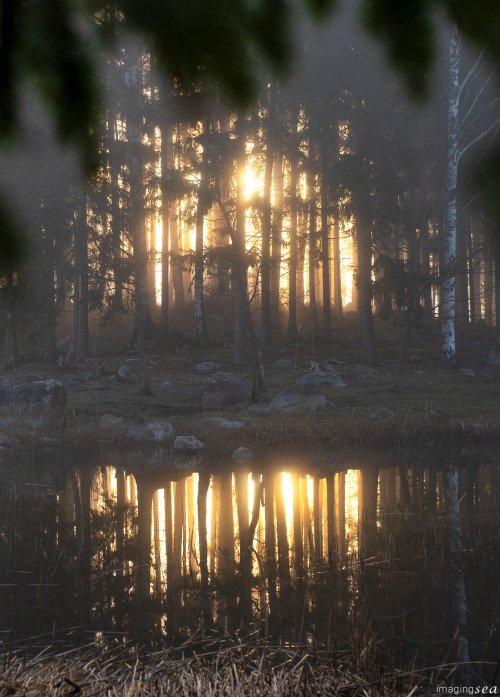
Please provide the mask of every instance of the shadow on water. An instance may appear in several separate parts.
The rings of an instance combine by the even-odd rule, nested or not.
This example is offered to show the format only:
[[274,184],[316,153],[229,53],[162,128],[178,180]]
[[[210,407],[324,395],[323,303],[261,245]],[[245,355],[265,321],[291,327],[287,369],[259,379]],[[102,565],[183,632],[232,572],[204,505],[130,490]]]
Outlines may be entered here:
[[339,658],[346,654],[362,668],[382,666],[395,670],[432,667],[444,674],[454,665],[454,680],[491,679],[499,656],[498,624],[500,564],[499,465],[484,456],[436,454],[427,463],[407,453],[394,458],[345,458],[340,467],[311,472],[296,465],[239,467],[235,470],[212,467],[196,471],[170,468],[137,455],[129,466],[110,456],[111,465],[71,464],[40,459],[30,466],[5,461],[1,467],[0,561],[1,631],[7,640],[39,647],[55,644],[77,645],[97,636],[113,643],[133,639],[150,648],[189,643],[190,638],[219,641],[224,637],[257,638],[292,647],[304,646]]

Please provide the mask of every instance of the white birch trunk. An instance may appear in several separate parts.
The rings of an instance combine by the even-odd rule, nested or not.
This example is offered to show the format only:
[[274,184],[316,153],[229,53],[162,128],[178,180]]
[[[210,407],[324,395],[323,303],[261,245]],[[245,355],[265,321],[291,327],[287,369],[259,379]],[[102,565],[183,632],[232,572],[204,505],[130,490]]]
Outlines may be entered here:
[[446,214],[444,238],[444,271],[445,277],[442,288],[442,306],[441,310],[442,328],[442,358],[448,364],[453,365],[456,361],[455,314],[456,294],[456,280],[455,276],[457,229],[457,193],[458,165],[460,153],[459,144],[460,129],[459,124],[459,106],[461,89],[459,79],[459,36],[457,27],[453,26],[449,52],[448,118],[447,147],[446,198]]

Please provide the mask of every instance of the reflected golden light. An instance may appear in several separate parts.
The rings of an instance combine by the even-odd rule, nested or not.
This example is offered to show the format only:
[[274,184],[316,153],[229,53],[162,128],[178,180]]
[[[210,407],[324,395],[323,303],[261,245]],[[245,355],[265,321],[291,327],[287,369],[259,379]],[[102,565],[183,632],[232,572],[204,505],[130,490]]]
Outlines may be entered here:
[[282,489],[285,511],[285,515],[288,539],[290,544],[292,541],[293,519],[293,489],[290,473],[282,472]]
[[346,550],[348,554],[352,554],[358,551],[358,501],[359,481],[358,476],[361,472],[357,470],[347,470],[345,477],[345,509],[346,519],[345,523],[346,527]]

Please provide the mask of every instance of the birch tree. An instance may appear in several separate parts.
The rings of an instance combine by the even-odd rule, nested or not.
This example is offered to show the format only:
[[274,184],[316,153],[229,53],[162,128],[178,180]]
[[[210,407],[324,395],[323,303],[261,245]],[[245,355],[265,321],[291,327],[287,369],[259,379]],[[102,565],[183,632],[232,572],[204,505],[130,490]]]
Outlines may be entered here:
[[492,117],[494,108],[498,101],[498,97],[484,101],[488,86],[493,79],[496,69],[491,70],[485,79],[477,79],[483,75],[485,66],[483,50],[462,80],[460,76],[461,50],[461,38],[457,25],[452,25],[449,49],[447,119],[446,192],[446,213],[443,250],[444,274],[441,299],[442,343],[442,358],[446,364],[452,366],[456,364],[456,343],[455,320],[456,294],[457,226],[458,217],[457,208],[457,194],[459,179],[459,166],[465,154],[475,145],[491,136],[497,129],[500,123],[500,119]]

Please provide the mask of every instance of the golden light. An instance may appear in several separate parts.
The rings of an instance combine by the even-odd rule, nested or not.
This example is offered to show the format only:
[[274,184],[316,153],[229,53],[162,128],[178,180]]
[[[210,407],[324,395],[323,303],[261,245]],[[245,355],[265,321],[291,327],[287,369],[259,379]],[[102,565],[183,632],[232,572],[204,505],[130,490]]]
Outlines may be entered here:
[[358,548],[358,476],[361,471],[349,469],[345,475],[345,505],[346,527],[347,549],[348,555],[357,552]]

